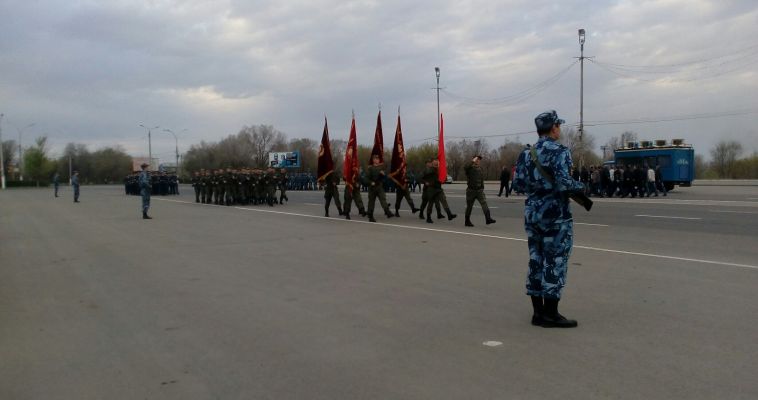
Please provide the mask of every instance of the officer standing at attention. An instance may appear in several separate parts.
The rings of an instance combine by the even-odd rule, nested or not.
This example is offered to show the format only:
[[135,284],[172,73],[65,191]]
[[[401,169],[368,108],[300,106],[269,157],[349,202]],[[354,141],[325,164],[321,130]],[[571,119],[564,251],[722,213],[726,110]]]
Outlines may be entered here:
[[79,178],[79,174],[78,171],[74,171],[72,176],[71,179],[71,184],[74,190],[74,202],[77,203],[79,202],[80,188]]
[[497,222],[491,218],[490,211],[487,204],[484,192],[484,185],[483,174],[480,165],[482,155],[476,155],[464,165],[464,171],[467,177],[466,201],[467,205],[465,213],[465,226],[470,227],[474,226],[470,219],[475,199],[479,202],[484,213],[487,225]]
[[568,193],[582,192],[584,186],[570,176],[572,161],[569,149],[558,143],[561,125],[566,121],[558,118],[556,111],[552,110],[538,115],[534,120],[540,138],[535,145],[521,153],[518,160],[516,174],[513,183],[517,191],[526,193],[525,210],[525,229],[527,234],[530,259],[526,285],[527,293],[531,298],[534,314],[532,318],[532,326],[570,328],[577,326],[577,321],[567,319],[558,313],[558,305],[565,282],[568,262],[573,242],[573,221],[569,206]]
[[[59,197],[58,194],[60,183],[60,178],[58,173],[56,172],[54,175],[53,179],[54,187],[54,197]],[[656,195],[657,197],[657,192]]]
[[143,219],[152,219],[147,213],[150,205],[151,183],[151,177],[149,171],[147,170],[148,164],[144,163],[140,165],[142,170],[139,177],[139,181],[140,193],[142,200],[142,205]]

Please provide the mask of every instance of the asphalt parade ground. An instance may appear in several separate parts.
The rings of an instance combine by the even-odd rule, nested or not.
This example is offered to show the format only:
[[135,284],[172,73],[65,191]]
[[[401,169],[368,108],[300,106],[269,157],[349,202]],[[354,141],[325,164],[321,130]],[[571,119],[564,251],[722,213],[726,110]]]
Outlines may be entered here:
[[473,209],[474,228],[464,228],[464,184],[445,187],[457,219],[426,224],[402,205],[400,218],[387,219],[378,211],[376,224],[354,214],[352,222],[341,219],[333,206],[330,218],[323,218],[323,192],[288,192],[289,203],[279,206],[218,206],[197,204],[187,185],[179,196],[152,196],[151,220],[141,220],[139,197],[125,195],[122,186],[82,186],[81,203],[73,203],[70,188],[62,188],[60,198],[53,198],[52,189],[0,190],[0,399],[683,399],[757,399],[758,387],[758,186],[682,188],[665,197],[638,199],[598,199],[590,214],[574,206],[576,238],[560,312],[579,321],[578,329],[548,329],[530,326],[531,306],[524,288],[528,255],[523,226],[523,197],[500,198],[494,185],[486,188],[496,225],[485,225],[481,209]]

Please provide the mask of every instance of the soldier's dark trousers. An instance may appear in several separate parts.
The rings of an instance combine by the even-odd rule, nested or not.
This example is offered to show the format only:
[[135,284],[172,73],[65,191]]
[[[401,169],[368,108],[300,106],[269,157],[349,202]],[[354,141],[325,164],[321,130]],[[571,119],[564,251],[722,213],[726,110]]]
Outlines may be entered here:
[[409,190],[398,187],[396,190],[396,194],[395,209],[397,214],[400,207],[402,200],[405,199],[414,213],[416,209],[412,198],[411,198]]
[[389,207],[386,201],[386,196],[383,188],[379,185],[369,188],[368,213],[369,215],[373,215],[374,208],[376,200],[378,197],[381,206],[384,211],[386,215],[390,215]]
[[351,205],[353,201],[358,208],[359,212],[364,213],[365,211],[360,192],[360,190],[357,185],[353,187],[353,190],[349,190],[349,187],[346,186],[344,197],[344,204],[345,202],[344,211],[345,214],[349,214],[351,210]]
[[489,215],[489,210],[483,190],[475,190],[467,189],[466,194],[466,202],[467,204],[465,214],[465,218],[469,221],[474,203],[474,201],[478,201],[481,206],[483,211],[485,215]]
[[196,203],[199,203],[200,201],[201,188],[198,186],[194,187],[194,188],[196,200]]
[[333,199],[336,206],[339,212],[339,215],[343,213],[339,196],[339,189],[329,184],[324,190],[325,206],[327,217],[328,215],[328,210],[330,206],[332,199]]

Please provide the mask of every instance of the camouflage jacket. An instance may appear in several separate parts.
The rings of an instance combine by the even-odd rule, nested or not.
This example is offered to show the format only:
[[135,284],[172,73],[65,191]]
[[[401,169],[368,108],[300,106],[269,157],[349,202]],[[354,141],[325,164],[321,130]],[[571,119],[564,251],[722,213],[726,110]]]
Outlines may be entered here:
[[582,191],[585,185],[573,179],[570,175],[572,164],[570,152],[567,147],[546,136],[542,136],[537,143],[533,146],[538,156],[538,160],[545,170],[553,175],[555,181],[553,185],[542,176],[532,161],[532,157],[529,148],[525,149],[520,155],[517,162],[516,173],[513,180],[513,186],[516,191],[526,193],[527,197],[525,204],[525,223],[532,224],[549,225],[571,220],[572,216],[570,211],[568,193]]

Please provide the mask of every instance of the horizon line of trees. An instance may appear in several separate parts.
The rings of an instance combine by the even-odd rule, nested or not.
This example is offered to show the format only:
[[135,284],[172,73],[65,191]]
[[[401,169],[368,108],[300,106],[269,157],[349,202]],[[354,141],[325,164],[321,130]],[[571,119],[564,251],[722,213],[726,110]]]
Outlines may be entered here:
[[[268,166],[268,152],[299,151],[301,158],[301,167],[297,172],[316,172],[320,141],[308,138],[289,138],[271,125],[242,126],[239,132],[215,142],[202,141],[194,145],[184,154],[181,170],[184,178],[188,178],[190,173],[202,169],[237,168],[248,167],[263,168]],[[132,158],[120,146],[105,147],[91,152],[85,144],[68,143],[60,157],[51,159],[46,136],[41,136],[25,149],[23,157],[23,174],[26,181],[49,182],[56,171],[60,176],[61,183],[69,180],[69,157],[72,161],[73,170],[79,170],[82,183],[120,183],[125,176],[132,172]],[[498,146],[491,146],[486,140],[460,139],[456,141],[446,141],[446,156],[449,174],[455,180],[464,180],[463,165],[475,154],[483,155],[481,165],[486,180],[498,180],[502,166],[513,167],[525,144],[507,140]],[[758,179],[758,151],[742,157],[744,149],[740,142],[721,140],[709,152],[711,161],[706,161],[703,154],[695,154],[695,179]],[[613,150],[627,142],[637,140],[637,133],[626,131],[606,142],[606,149],[612,150],[601,155],[594,153],[595,137],[585,132],[583,141],[572,127],[562,133],[560,141],[570,149],[575,165],[599,165],[613,156]],[[408,170],[418,175],[422,173],[427,159],[436,157],[438,150],[436,141],[405,147]],[[2,143],[7,180],[18,179],[16,142],[9,140]],[[330,143],[336,171],[341,171],[347,139],[331,139]],[[358,157],[363,166],[367,165],[374,142],[358,145]],[[385,136],[384,162],[390,164],[394,133]]]

